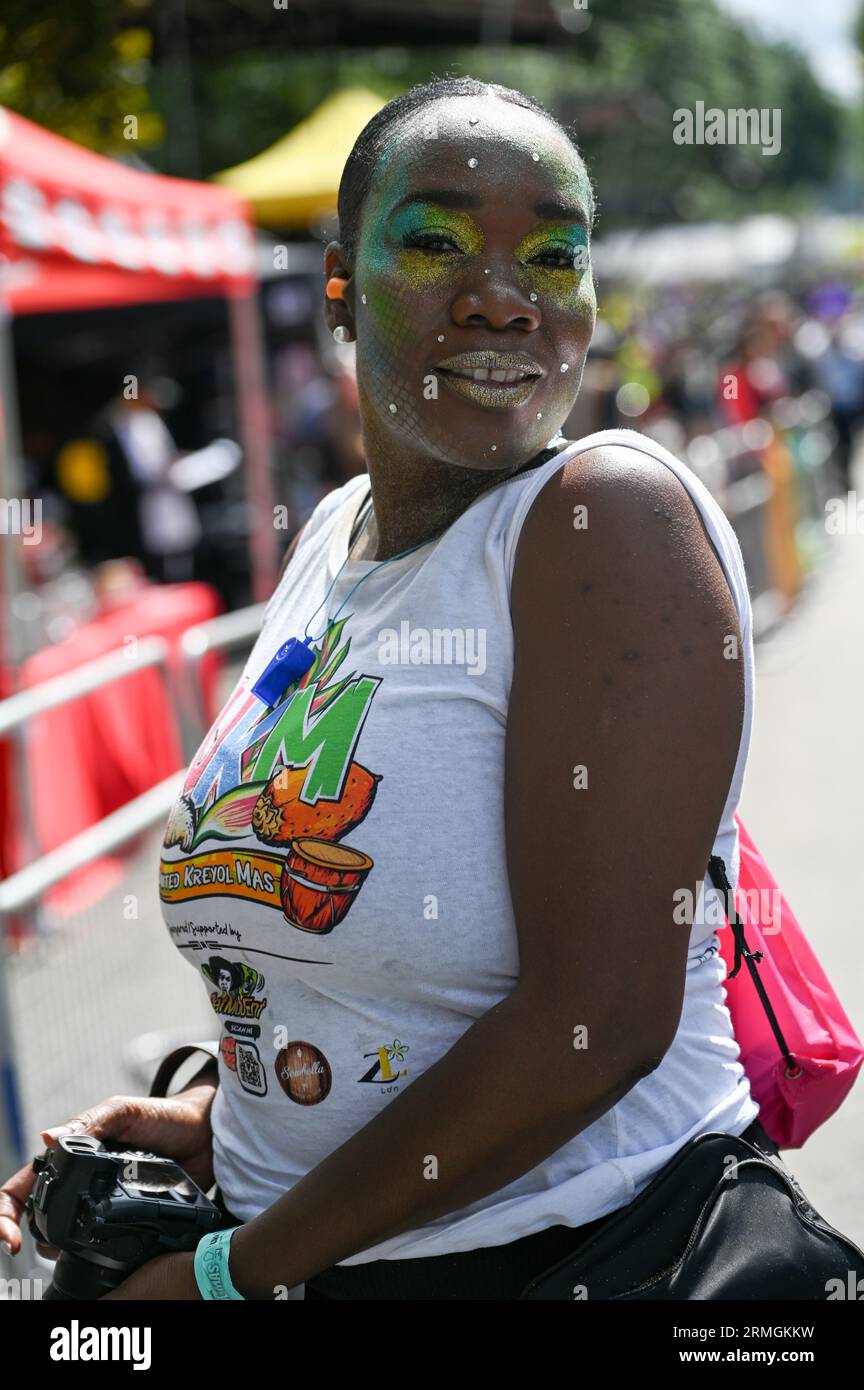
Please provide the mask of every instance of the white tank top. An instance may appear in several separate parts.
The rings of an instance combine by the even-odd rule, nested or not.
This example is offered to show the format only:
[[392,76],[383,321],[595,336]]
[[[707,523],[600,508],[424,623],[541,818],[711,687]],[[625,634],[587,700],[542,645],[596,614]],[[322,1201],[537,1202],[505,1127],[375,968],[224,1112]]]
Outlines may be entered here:
[[[543,464],[484,493],[438,538],[377,570],[375,561],[349,561],[309,631],[317,639],[358,578],[368,575],[343,609],[311,670],[271,712],[249,691],[281,644],[304,631],[346,558],[352,525],[369,492],[368,475],[358,475],[319,503],[265,612],[264,624],[234,692],[196,755],[166,831],[161,878],[162,911],[175,944],[200,973],[222,1030],[220,1082],[212,1113],[215,1174],[228,1208],[242,1220],[252,1219],[373,1118],[517,984],[517,937],[506,869],[503,813],[505,735],[514,658],[509,596],[518,536],[527,512],[545,483],[575,455],[597,444],[623,445],[661,459],[681,480],[701,513],[730,585],[742,628],[746,688],[744,724],[737,761],[713,852],[723,856],[734,884],[739,860],[735,820],[752,724],[753,664],[750,607],[741,553],[731,526],[701,481],[662,447],[631,430],[613,430],[572,442]],[[576,1227],[627,1204],[687,1139],[705,1129],[740,1134],[757,1115],[725,1003],[714,891],[709,883],[691,930],[683,1012],[675,1040],[659,1065],[610,1110],[533,1170],[481,1200],[343,1260],[346,1266],[376,1259],[429,1256],[506,1243],[559,1223]],[[547,1059],[536,1056],[537,1084],[542,1087]]]

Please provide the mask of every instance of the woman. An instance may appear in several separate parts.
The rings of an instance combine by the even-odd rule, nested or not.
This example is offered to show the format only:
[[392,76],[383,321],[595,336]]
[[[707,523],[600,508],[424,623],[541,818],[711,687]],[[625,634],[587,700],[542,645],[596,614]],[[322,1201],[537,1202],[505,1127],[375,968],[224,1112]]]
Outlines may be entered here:
[[[201,971],[207,945],[248,968],[250,984],[231,994],[203,975],[223,1030],[219,1072],[206,1068],[180,1098],[106,1102],[78,1123],[185,1159],[201,1180],[215,1174],[229,1226],[242,1222],[224,1251],[222,1296],[269,1299],[305,1283],[307,1298],[517,1298],[528,1280],[566,1255],[583,1235],[628,1203],[693,1134],[760,1132],[722,992],[723,968],[708,911],[681,914],[680,903],[699,898],[712,851],[737,872],[735,821],[752,715],[752,637],[741,553],[721,510],[680,462],[628,430],[568,444],[556,433],[573,408],[596,315],[589,242],[595,199],[572,137],[525,95],[471,79],[450,79],[413,89],[381,110],[358,138],[339,188],[340,239],[326,246],[327,323],[341,341],[356,341],[358,392],[369,471],[325,497],[294,544],[241,681],[195,759],[164,839],[162,906],[175,943]],[[112,1297],[199,1298],[191,1253],[152,1260]],[[267,671],[290,638],[307,639],[310,669]],[[13,1245],[25,1176],[9,1183],[3,1229]]]

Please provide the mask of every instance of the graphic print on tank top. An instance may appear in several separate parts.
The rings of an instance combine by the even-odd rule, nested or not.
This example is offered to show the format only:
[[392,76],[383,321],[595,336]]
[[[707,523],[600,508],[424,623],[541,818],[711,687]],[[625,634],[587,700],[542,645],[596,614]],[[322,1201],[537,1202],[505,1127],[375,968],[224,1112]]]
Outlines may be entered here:
[[[356,760],[357,744],[381,678],[355,673],[341,674],[350,649],[350,637],[342,638],[348,616],[328,625],[310,669],[285,689],[275,705],[266,710],[241,678],[194,757],[165,829],[160,867],[160,897],[166,906],[204,898],[243,899],[277,913],[288,931],[327,936],[343,923],[375,863],[359,846],[344,843],[371,810],[382,777]],[[227,959],[230,951],[324,965],[328,961],[257,948],[248,931],[216,920],[203,928],[176,922],[170,928],[175,937],[193,929],[193,941],[174,940],[179,949],[201,953],[200,968],[211,989],[209,1001],[224,1025],[220,1055],[246,1091],[262,1096],[267,1094],[266,1072],[258,1048],[261,1018],[268,1004],[265,973],[247,963]],[[291,1039],[276,1058],[276,1073],[286,1094],[299,1104],[316,1104],[329,1094],[331,1079],[328,1061],[314,1044]]]
[[[252,697],[250,688],[280,647],[320,606],[345,559],[364,481],[358,478],[326,499],[270,602],[240,683],[196,756],[165,837],[162,911],[172,942],[203,982],[223,1043],[212,1115],[214,1172],[228,1208],[242,1221],[251,1221],[377,1117],[399,1092],[440,1062],[472,1025],[513,992],[520,972],[517,925],[509,889],[504,818],[507,718],[514,668],[510,597],[520,531],[535,497],[569,458],[596,444],[616,443],[656,453],[684,478],[726,568],[742,625],[747,696],[745,730],[714,850],[734,865],[735,824],[752,709],[753,667],[746,577],[734,533],[705,489],[664,451],[629,432],[602,432],[480,498],[431,546],[379,570],[359,563],[341,576],[347,594],[361,574],[369,577],[339,615],[352,614],[306,682],[288,688],[270,711]],[[738,1135],[757,1114],[740,1060],[723,991],[723,963],[708,947],[714,929],[694,924],[685,985],[681,1025],[661,1065],[605,1113],[530,1172],[465,1208],[364,1250],[340,1263],[444,1254],[502,1244],[558,1223],[580,1226],[630,1201],[688,1138],[707,1129]],[[337,852],[353,850],[373,861],[358,891],[341,895],[346,909],[330,930],[311,930],[302,913],[340,905],[338,895],[319,894],[304,908],[282,906],[283,865],[304,834]],[[410,632],[486,632],[484,670],[385,648],[381,634],[400,634],[407,619]],[[359,692],[347,730],[333,722],[339,777],[316,797],[314,781],[328,770],[317,745],[331,751],[327,700],[311,709],[309,683],[337,687],[345,676],[370,685]],[[305,779],[287,812],[273,794],[260,805],[260,835],[251,817],[280,765]],[[379,781],[362,817],[343,800],[353,762]],[[276,727],[297,694],[308,701],[304,728],[289,721],[283,761]],[[465,1069],[455,1079],[470,1103],[483,1104],[482,1080]],[[573,846],[573,914],[579,920],[578,845]],[[294,872],[321,889],[320,865],[307,863]],[[325,671],[350,633],[350,649],[330,675]],[[234,818],[229,792],[250,800]],[[342,824],[321,828],[328,812],[346,816]],[[538,1086],[549,1060],[537,1055]],[[289,891],[315,892],[293,879]],[[561,737],[540,725],[538,737]]]

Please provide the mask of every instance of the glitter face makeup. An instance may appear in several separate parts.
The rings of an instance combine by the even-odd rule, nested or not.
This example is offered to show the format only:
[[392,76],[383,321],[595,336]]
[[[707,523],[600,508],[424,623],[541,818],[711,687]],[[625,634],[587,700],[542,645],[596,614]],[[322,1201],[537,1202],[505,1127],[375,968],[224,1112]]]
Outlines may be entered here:
[[565,310],[571,303],[576,306],[581,280],[588,272],[588,232],[581,224],[550,224],[535,229],[517,248],[515,254],[516,259],[523,267],[526,278],[536,296]]
[[578,390],[596,311],[590,253],[591,192],[581,162],[564,134],[541,115],[491,97],[463,97],[447,100],[402,121],[382,154],[365,201],[352,278],[358,390],[365,435],[389,437],[407,456],[493,472],[513,471],[540,452],[568,417]]
[[484,245],[483,234],[470,217],[430,203],[410,204],[396,213],[389,223],[398,245],[398,268],[408,283],[416,289],[433,287],[452,274],[452,262],[455,257],[478,256]]

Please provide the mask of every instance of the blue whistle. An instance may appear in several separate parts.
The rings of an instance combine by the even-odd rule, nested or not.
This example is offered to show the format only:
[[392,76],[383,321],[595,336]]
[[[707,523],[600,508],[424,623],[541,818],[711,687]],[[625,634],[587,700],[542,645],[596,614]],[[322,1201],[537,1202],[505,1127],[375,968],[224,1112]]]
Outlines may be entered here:
[[293,683],[311,667],[315,659],[315,654],[310,648],[307,641],[292,637],[277,651],[261,675],[252,687],[252,692],[269,708],[275,705],[286,688]]

